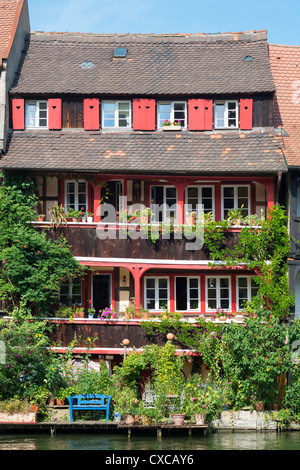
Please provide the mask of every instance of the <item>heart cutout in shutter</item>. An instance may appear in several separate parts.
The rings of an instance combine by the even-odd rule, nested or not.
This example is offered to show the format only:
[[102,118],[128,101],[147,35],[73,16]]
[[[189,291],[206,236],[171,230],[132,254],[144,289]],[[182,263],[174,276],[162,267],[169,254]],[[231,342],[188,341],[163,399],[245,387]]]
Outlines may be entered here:
[[246,110],[248,110],[248,107],[243,108]]
[[146,109],[150,109],[150,106],[146,106]]
[[194,109],[197,110],[198,108],[198,106],[195,106]]
[[90,106],[90,109],[93,109],[94,107],[95,106]]
[[20,106],[15,107],[18,109],[20,109]]
[[206,112],[209,108],[207,107],[205,107]]
[[53,105],[52,108],[55,109],[56,109],[56,105]]

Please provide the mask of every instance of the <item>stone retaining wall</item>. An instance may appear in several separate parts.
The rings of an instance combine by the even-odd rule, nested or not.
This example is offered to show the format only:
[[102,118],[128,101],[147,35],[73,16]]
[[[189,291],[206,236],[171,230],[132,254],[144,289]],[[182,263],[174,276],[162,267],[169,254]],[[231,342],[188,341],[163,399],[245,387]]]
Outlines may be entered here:
[[[276,412],[261,412],[246,410],[241,410],[239,411],[223,411],[220,416],[220,418],[213,421],[212,424],[213,428],[220,430],[249,430],[262,431],[273,430],[275,431],[279,429],[279,425],[275,418],[276,416]],[[300,430],[300,425],[292,422],[289,426],[285,426],[280,429],[291,430]]]

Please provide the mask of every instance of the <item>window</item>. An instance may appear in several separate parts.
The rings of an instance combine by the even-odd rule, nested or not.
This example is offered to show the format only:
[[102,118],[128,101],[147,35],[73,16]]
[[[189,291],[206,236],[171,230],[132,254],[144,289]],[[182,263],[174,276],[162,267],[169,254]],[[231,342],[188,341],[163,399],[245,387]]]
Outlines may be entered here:
[[242,209],[242,216],[245,217],[250,214],[250,190],[249,186],[222,186],[222,195],[223,215],[223,219],[227,219],[228,211],[231,209]]
[[68,211],[70,209],[79,210],[83,210],[83,212],[87,212],[87,181],[65,181],[65,205]]
[[176,188],[171,186],[151,186],[151,202],[150,207],[154,215],[153,216],[151,222],[157,223],[162,222],[171,223],[176,222],[177,212],[177,207],[176,209],[177,201],[177,195]]
[[166,121],[176,122],[180,122],[182,127],[186,129],[186,102],[162,102],[158,104],[158,128],[162,128],[163,122]]
[[230,277],[206,277],[206,311],[215,311],[218,309],[230,310],[231,308],[230,281]]
[[219,129],[226,128],[238,128],[238,101],[216,101],[214,105],[214,124],[215,128]]
[[128,101],[104,101],[102,107],[102,122],[104,128],[131,128],[131,103]]
[[200,304],[200,300],[199,277],[176,277],[175,283],[176,303],[176,311],[182,311],[199,310]]
[[71,279],[66,283],[61,285],[60,288],[59,297],[59,301],[63,304],[74,304],[81,305],[82,301],[82,282],[81,278],[77,278],[79,279]]
[[48,128],[48,101],[26,101],[25,113],[26,117],[26,128]]
[[160,277],[153,277],[149,278],[145,278],[145,308],[148,310],[164,310],[168,309],[169,303],[169,285],[168,278]]
[[245,305],[246,301],[251,301],[251,299],[257,295],[258,289],[258,285],[253,276],[245,276],[243,277],[238,277],[237,280],[237,310],[242,310]]
[[[203,208],[203,213],[207,213],[211,212],[214,217],[214,187],[204,186],[191,186],[187,188],[186,199],[187,207],[188,205],[187,212],[194,211],[201,213]],[[196,210],[198,205],[198,211]]]

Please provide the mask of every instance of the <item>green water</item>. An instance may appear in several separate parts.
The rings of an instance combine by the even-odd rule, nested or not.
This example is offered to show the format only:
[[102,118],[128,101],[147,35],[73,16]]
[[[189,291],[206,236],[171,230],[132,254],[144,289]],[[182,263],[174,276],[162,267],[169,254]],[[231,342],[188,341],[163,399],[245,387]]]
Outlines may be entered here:
[[300,450],[300,432],[284,432],[280,433],[272,432],[234,432],[220,431],[216,433],[205,435],[183,436],[163,436],[159,441],[156,436],[132,435],[129,440],[127,434],[104,434],[100,433],[80,434],[57,434],[53,436],[46,434],[0,434],[0,450],[16,451],[37,450],[35,451],[82,450],[121,451],[178,451],[241,450],[269,450]]

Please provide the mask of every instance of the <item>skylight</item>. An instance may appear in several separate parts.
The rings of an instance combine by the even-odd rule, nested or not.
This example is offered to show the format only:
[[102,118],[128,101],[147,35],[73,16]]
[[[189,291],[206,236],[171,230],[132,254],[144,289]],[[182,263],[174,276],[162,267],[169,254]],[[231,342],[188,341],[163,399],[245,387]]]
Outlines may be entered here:
[[114,55],[115,58],[126,58],[127,54],[127,49],[122,47],[123,48],[115,48]]

